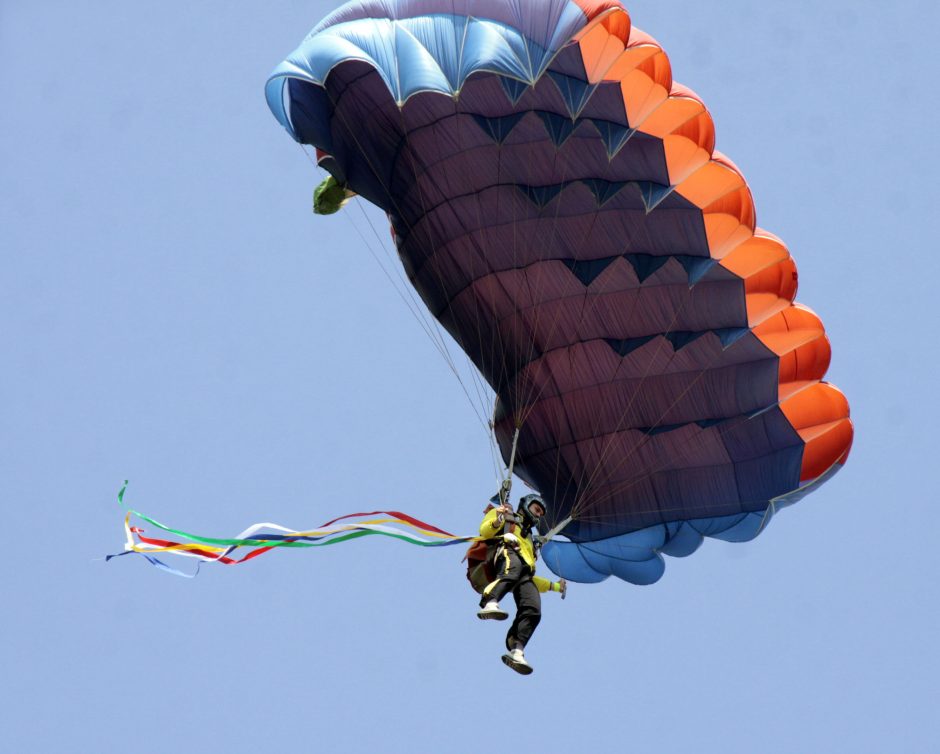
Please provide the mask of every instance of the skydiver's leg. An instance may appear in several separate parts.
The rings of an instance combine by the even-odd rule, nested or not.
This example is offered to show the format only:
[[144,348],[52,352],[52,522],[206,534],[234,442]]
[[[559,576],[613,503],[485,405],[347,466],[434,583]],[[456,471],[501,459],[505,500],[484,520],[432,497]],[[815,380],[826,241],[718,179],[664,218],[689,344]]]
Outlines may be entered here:
[[517,609],[515,617],[507,634],[506,643],[508,649],[513,650],[518,644],[523,648],[527,645],[541,618],[541,601],[540,594],[529,573],[512,589]]
[[494,561],[494,569],[497,573],[497,578],[485,587],[481,597],[480,604],[481,608],[491,601],[498,601],[510,591],[512,591],[523,574],[523,569],[527,567],[515,551],[507,547],[501,547],[497,552]]

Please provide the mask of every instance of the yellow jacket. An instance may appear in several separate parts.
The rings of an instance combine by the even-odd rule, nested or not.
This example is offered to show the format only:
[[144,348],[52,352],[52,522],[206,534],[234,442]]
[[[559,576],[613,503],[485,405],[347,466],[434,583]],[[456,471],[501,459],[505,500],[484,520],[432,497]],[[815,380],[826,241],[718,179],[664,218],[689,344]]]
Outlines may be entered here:
[[536,567],[537,554],[531,536],[523,537],[520,528],[512,523],[507,524],[504,516],[495,508],[491,508],[486,513],[479,527],[480,536],[486,539],[501,539],[507,527],[516,537],[518,544],[517,551],[522,559],[531,569],[533,573],[533,580],[539,592],[561,591],[560,586],[547,579],[534,575]]

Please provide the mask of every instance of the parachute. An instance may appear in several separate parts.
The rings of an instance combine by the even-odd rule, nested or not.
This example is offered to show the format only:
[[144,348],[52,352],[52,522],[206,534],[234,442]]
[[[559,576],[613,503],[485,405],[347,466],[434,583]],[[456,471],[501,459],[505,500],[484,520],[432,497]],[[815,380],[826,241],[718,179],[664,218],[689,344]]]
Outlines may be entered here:
[[656,40],[633,26],[628,12],[615,0],[361,0],[344,5],[322,21],[272,74],[265,87],[271,111],[297,142],[316,147],[319,161],[339,183],[387,212],[403,269],[426,306],[472,361],[497,395],[493,429],[507,464],[518,432],[514,472],[547,500],[555,524],[566,521],[561,536],[544,545],[543,558],[554,572],[572,581],[595,582],[612,575],[636,584],[654,583],[664,572],[663,555],[689,556],[706,536],[739,542],[755,538],[776,511],[798,500],[836,473],[847,460],[853,434],[847,399],[825,380],[831,349],[820,318],[796,302],[797,269],[785,244],[757,226],[753,196],[739,169],[715,148],[715,123],[698,95],[673,81],[669,60]]

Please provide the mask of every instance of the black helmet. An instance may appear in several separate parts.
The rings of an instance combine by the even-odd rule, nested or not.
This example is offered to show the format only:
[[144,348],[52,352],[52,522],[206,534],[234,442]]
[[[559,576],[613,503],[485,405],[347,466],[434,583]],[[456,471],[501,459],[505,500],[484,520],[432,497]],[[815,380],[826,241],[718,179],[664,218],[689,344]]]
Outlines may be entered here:
[[547,515],[547,508],[541,496],[535,493],[526,495],[519,499],[518,512],[522,516],[524,525],[532,527],[536,527],[542,517],[533,513],[529,508],[534,504],[538,504]]

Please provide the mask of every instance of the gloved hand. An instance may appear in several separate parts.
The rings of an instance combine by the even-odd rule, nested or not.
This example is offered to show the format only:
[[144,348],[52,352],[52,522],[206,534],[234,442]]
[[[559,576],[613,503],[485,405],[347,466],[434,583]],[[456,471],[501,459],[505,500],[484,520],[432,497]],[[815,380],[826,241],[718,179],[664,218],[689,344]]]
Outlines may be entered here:
[[561,599],[564,600],[566,596],[567,585],[566,579],[562,578],[558,582]]
[[518,539],[516,535],[510,532],[508,532],[503,535],[503,541],[505,545],[517,550],[519,549],[520,544]]

